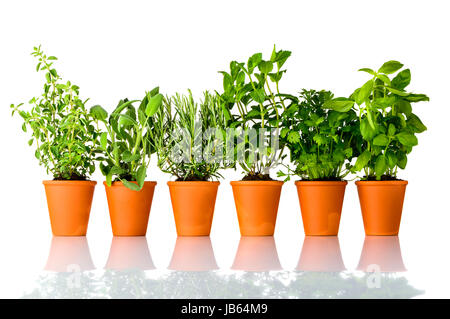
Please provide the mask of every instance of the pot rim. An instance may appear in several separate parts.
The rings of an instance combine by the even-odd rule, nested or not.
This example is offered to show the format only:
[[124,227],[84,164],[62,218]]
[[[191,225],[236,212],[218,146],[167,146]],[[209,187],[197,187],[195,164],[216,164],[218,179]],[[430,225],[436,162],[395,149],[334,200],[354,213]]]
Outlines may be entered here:
[[348,181],[295,181],[295,185],[298,186],[330,186],[347,185],[348,183]]
[[358,186],[396,186],[407,185],[408,183],[408,181],[404,180],[391,180],[389,181],[357,181],[354,183]]
[[183,187],[202,186],[215,186],[220,184],[220,182],[218,181],[168,181],[167,184],[169,187],[174,186],[179,187]]
[[63,185],[67,186],[71,185],[70,186],[79,184],[80,185],[94,185],[94,187],[97,183],[97,181],[85,180],[44,180],[41,182],[45,185],[56,185],[63,186]]
[[[119,187],[123,186],[124,188],[123,182],[119,181],[113,181],[110,187],[114,186]],[[145,180],[144,185],[155,185],[158,183],[155,181],[146,181]],[[103,185],[107,187],[109,187],[106,182],[107,181],[103,181]],[[137,184],[137,182],[135,181],[130,181],[133,183]]]
[[281,181],[244,181],[240,180],[242,181],[231,181],[230,184],[232,186],[283,186],[285,182]]

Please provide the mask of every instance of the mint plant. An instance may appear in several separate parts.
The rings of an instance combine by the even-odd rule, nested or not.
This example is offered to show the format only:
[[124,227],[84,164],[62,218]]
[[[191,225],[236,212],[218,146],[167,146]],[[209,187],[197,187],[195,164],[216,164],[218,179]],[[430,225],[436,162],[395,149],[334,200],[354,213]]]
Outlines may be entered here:
[[[223,78],[223,93],[219,96],[227,121],[227,125],[231,128],[238,128],[242,134],[238,138],[235,153],[244,153],[242,157],[236,158],[245,174],[243,180],[270,180],[270,170],[277,165],[282,156],[282,148],[264,147],[260,144],[272,145],[270,141],[271,137],[267,136],[266,132],[273,132],[277,133],[281,122],[281,115],[286,109],[284,98],[280,93],[279,83],[286,70],[282,68],[291,54],[291,51],[277,51],[274,45],[270,60],[264,60],[261,52],[254,54],[245,62],[231,61],[229,72],[221,71]],[[256,136],[249,134],[249,130],[257,130]],[[263,135],[263,139],[254,141]]]
[[22,130],[26,132],[31,129],[31,138],[28,142],[29,146],[35,145],[35,157],[39,160],[39,164],[44,166],[48,174],[52,174],[55,180],[85,180],[95,171],[95,160],[99,133],[93,124],[93,120],[86,109],[85,105],[88,100],[82,100],[79,95],[79,87],[69,81],[64,82],[52,64],[58,59],[53,56],[47,56],[40,47],[34,47],[32,54],[38,61],[36,71],[45,73],[45,81],[42,94],[29,100],[29,110],[23,102],[17,105],[11,104],[12,114],[19,114],[23,120]]
[[292,102],[282,116],[282,127],[280,137],[290,152],[291,163],[295,166],[293,170],[287,166],[288,172],[278,172],[278,176],[286,176],[286,181],[290,179],[291,175],[297,175],[303,180],[340,181],[350,172],[352,159],[354,155],[355,131],[359,131],[358,118],[355,111],[339,112],[323,108],[324,104],[333,98],[333,94],[329,91],[302,90],[299,97],[287,96]]
[[416,94],[405,91],[411,80],[411,73],[409,69],[402,70],[403,64],[397,61],[387,61],[377,71],[367,68],[358,70],[366,72],[372,76],[363,86],[355,90],[349,98],[337,98],[326,102],[325,107],[341,112],[347,112],[353,108],[358,114],[360,125],[360,132],[364,142],[358,147],[360,154],[357,159],[354,168],[354,172],[364,171],[363,180],[388,180],[397,179],[398,168],[405,169],[407,162],[407,156],[418,143],[416,134],[424,132],[427,128],[412,110],[412,103],[430,100],[425,94]]
[[208,92],[204,92],[203,99],[199,102],[195,101],[190,90],[187,95],[177,94],[164,100],[164,106],[155,117],[156,146],[158,159],[158,167],[164,172],[176,177],[176,181],[208,181],[213,178],[218,178],[222,177],[218,170],[226,167],[224,159],[225,123],[225,117],[217,96]]
[[[144,184],[151,156],[155,151],[155,146],[154,123],[151,119],[155,114],[161,108],[163,97],[159,92],[158,87],[145,94],[147,95],[141,100],[120,100],[114,111],[108,116],[107,111],[98,105],[91,108],[90,112],[98,126],[102,122],[106,131],[101,132],[100,138],[99,149],[103,156],[99,158],[101,172],[106,178],[106,184],[110,187],[113,181],[121,181],[127,188],[137,191],[141,190]],[[138,108],[134,108],[133,104],[139,102]]]

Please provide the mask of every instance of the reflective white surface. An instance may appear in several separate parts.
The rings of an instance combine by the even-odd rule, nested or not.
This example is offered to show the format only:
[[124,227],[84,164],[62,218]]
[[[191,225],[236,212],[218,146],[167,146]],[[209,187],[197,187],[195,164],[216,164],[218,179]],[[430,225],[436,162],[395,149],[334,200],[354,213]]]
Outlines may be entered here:
[[[145,237],[121,237],[113,238],[105,269],[94,269],[88,242],[85,237],[52,237],[50,251],[45,268],[35,279],[29,288],[19,296],[25,298],[262,298],[410,298],[424,295],[424,291],[413,285],[405,274],[398,237],[366,237],[358,266],[359,272],[346,271],[343,261],[337,237],[308,237],[304,240],[298,264],[294,270],[286,270],[282,268],[278,255],[274,237],[241,237],[231,270],[218,269],[210,237],[178,237],[173,252],[168,269],[155,269]],[[375,264],[378,268],[372,269]]]

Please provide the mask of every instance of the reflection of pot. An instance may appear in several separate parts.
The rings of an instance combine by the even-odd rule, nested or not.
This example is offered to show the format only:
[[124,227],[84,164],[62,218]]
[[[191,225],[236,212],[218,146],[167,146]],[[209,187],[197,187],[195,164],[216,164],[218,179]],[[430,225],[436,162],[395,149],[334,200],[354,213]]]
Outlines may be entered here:
[[176,243],[170,264],[168,268],[171,270],[188,271],[206,271],[219,269],[218,268],[209,236],[178,236],[176,242]]
[[155,269],[148,246],[146,237],[142,236],[124,236],[120,237],[114,236],[111,243],[110,251],[107,263],[105,267],[107,269],[121,270],[128,269],[135,269],[148,270]]
[[44,269],[48,271],[63,272],[86,271],[96,269],[92,261],[86,236],[54,236],[52,239],[50,251],[47,263]]
[[401,272],[406,271],[402,257],[400,244],[398,236],[366,236],[365,239],[359,263],[357,270],[373,272],[378,269],[382,272]]
[[346,270],[345,266],[343,262],[340,247],[338,236],[305,236],[301,254],[299,260],[296,270],[306,271],[329,272],[338,272]]
[[232,267],[234,270],[257,271],[262,271],[281,270],[282,268],[279,260],[275,242],[273,236],[247,236],[249,237],[242,236],[240,240],[237,252]]

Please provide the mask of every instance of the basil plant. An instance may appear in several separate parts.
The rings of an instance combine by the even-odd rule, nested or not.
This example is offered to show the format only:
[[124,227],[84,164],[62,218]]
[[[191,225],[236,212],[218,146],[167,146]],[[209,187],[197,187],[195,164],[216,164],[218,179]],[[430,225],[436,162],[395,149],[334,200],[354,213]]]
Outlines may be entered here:
[[341,112],[347,112],[352,109],[358,114],[360,131],[362,138],[361,144],[356,147],[359,154],[354,167],[355,172],[364,171],[363,180],[396,180],[398,169],[404,169],[407,164],[407,156],[418,143],[417,134],[424,132],[427,128],[413,111],[412,104],[423,101],[429,101],[429,97],[424,94],[417,94],[406,91],[406,87],[410,84],[411,78],[410,69],[403,69],[403,64],[397,61],[387,61],[377,71],[367,68],[358,70],[368,73],[371,78],[362,86],[354,91],[350,98],[337,98],[326,102],[324,107]]

